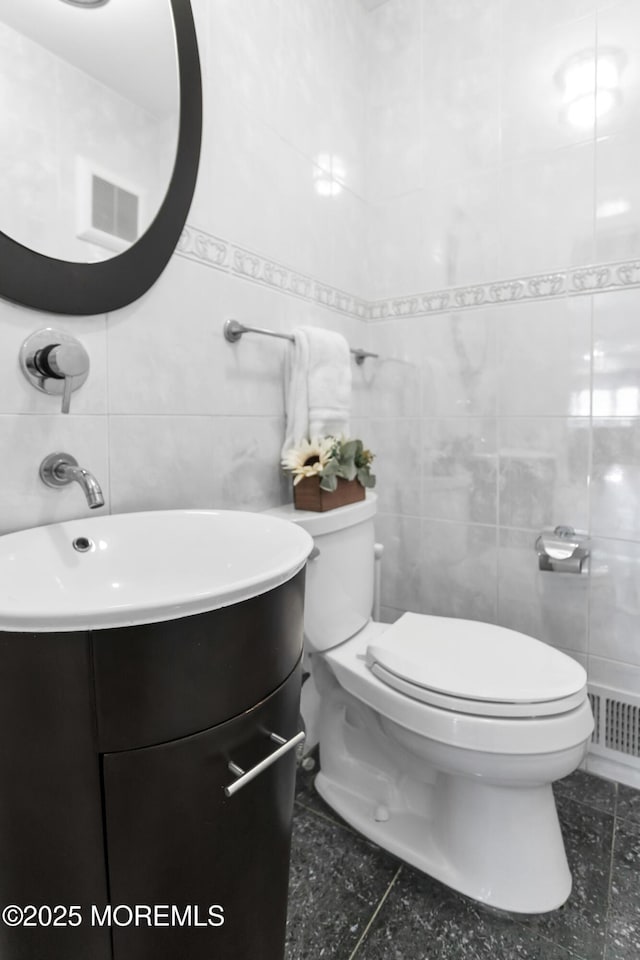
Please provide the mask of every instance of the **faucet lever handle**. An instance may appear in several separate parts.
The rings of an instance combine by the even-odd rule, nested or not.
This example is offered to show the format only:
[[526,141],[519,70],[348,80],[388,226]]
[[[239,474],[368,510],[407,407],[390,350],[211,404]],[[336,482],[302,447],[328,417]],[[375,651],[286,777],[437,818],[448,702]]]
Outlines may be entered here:
[[62,397],[61,412],[64,414],[68,414],[70,410],[71,394],[73,390],[73,376],[66,376],[64,379],[64,385]]
[[71,393],[81,384],[76,382],[76,378],[81,377],[85,378],[88,373],[90,364],[89,355],[80,342],[76,341],[50,344],[37,352],[34,357],[34,366],[45,377],[50,377],[56,380],[64,380],[61,413],[68,414],[70,409]]

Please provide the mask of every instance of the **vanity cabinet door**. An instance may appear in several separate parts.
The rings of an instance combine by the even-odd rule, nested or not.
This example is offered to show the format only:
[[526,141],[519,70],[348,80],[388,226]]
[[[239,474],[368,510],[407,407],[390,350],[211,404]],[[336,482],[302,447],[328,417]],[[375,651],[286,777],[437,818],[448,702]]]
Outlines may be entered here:
[[[116,921],[113,926],[113,960],[283,960],[290,840],[295,774],[295,749],[291,749],[230,797],[223,789],[237,779],[228,767],[231,761],[246,772],[279,747],[269,736],[272,732],[289,741],[299,730],[300,665],[271,696],[240,716],[198,734],[153,747],[104,756],[104,788],[110,900]],[[128,922],[130,908],[142,906],[137,925]],[[159,913],[149,919],[146,907],[159,908]]]

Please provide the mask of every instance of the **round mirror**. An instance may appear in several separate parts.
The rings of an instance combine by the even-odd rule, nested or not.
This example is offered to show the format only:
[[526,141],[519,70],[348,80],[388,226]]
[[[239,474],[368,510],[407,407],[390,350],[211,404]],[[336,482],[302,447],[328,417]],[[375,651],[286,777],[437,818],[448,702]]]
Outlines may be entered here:
[[0,159],[0,294],[29,306],[55,312],[89,314],[113,310],[139,297],[157,278],[175,248],[188,211],[197,172],[201,126],[201,89],[196,39],[189,0],[0,0],[0,101],[3,118]]

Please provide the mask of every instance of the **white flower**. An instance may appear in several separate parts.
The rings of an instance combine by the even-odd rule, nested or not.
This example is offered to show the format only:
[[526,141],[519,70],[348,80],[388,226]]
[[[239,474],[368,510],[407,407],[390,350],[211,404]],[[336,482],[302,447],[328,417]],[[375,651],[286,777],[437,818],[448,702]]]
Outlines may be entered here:
[[288,450],[282,458],[282,467],[294,476],[294,486],[304,478],[321,475],[324,468],[327,463],[335,441],[332,437],[318,439],[314,438],[310,440],[303,439],[298,446]]

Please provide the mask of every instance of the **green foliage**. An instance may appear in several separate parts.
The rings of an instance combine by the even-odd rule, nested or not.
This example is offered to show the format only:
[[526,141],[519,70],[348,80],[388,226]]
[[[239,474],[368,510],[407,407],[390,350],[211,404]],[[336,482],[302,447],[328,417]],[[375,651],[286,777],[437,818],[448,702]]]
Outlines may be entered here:
[[357,479],[363,487],[371,488],[375,486],[375,476],[371,471],[371,463],[374,456],[369,450],[365,449],[360,439],[335,439],[329,451],[327,460],[319,474],[321,490],[334,491],[337,487],[338,477],[349,481]]

